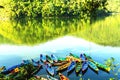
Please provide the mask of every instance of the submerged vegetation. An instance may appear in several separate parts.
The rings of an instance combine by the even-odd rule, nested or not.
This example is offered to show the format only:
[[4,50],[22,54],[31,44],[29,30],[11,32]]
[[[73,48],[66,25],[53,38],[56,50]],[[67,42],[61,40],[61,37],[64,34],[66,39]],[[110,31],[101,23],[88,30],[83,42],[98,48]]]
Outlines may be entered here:
[[105,60],[104,64],[110,67],[111,69],[111,73],[112,73],[114,77],[113,77],[108,80],[119,80],[120,70],[120,68],[117,67],[120,65],[120,63],[116,63],[116,62],[115,58],[112,57],[110,58],[106,60]]

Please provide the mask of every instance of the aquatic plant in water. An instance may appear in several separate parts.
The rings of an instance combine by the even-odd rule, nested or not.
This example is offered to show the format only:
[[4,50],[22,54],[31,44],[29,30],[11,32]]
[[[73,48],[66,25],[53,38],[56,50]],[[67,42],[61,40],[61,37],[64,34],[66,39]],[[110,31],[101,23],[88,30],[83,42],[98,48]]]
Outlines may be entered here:
[[120,70],[120,68],[117,67],[120,65],[120,63],[116,63],[115,59],[112,57],[110,58],[106,60],[105,59],[105,64],[111,68],[111,72],[114,76],[109,79],[110,80],[119,80]]

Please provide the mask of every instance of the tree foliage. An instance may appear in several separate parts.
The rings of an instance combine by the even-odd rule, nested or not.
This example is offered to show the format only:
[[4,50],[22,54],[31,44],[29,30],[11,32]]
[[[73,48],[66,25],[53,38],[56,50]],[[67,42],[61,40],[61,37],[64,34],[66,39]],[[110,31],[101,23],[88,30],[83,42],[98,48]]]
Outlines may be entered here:
[[13,13],[12,12],[12,16],[17,17],[39,17],[37,16],[42,17],[65,17],[78,16],[82,18],[89,17],[93,16],[94,15],[96,16],[98,11],[102,10],[106,10],[107,0],[13,0],[11,3],[11,9]]

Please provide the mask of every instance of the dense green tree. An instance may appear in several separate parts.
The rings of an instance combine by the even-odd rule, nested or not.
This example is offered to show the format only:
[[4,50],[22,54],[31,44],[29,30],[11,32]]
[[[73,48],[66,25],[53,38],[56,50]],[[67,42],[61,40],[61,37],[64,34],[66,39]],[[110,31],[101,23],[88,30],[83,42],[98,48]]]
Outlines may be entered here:
[[81,18],[92,17],[90,16],[95,17],[100,10],[104,10],[104,11],[106,10],[107,0],[73,0],[75,1],[71,0],[13,0],[11,3],[11,9],[13,12],[12,16],[13,15],[15,17],[39,17],[37,16],[42,17],[64,17],[79,16]]

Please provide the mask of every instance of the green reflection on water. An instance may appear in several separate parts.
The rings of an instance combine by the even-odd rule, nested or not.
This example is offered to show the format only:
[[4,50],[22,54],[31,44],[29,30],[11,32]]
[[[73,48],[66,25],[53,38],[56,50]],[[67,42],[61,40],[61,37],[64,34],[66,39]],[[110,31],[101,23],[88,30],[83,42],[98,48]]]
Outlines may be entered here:
[[73,35],[77,36],[76,35],[83,38],[96,43],[98,44],[110,46],[120,46],[120,17],[119,19],[120,15],[115,15],[117,16],[113,16],[107,17],[103,20],[99,20],[92,24],[85,27],[84,27],[85,29],[74,33]]
[[8,44],[25,45],[32,45],[39,44],[43,42],[57,38],[61,36],[70,35],[81,37],[88,40],[92,41],[99,44],[105,45],[116,46],[120,46],[120,34],[119,36],[120,28],[120,18],[119,20],[120,15],[116,15],[118,16],[111,16],[101,20],[98,20],[92,24],[85,23],[85,22],[79,19],[64,18],[60,19],[61,18],[52,19],[54,18],[44,19],[40,19],[36,20],[34,19],[30,20],[26,19],[22,19],[18,21],[0,21],[0,44]]
[[74,32],[81,29],[80,27],[81,23],[79,19],[71,19],[68,18],[64,19],[45,19],[33,20],[35,19],[31,20],[22,20],[13,22],[9,21],[1,21],[0,24],[1,22],[0,27],[1,25],[0,30],[0,43],[2,44],[4,43],[11,44],[9,43],[13,44],[26,45],[30,45],[39,44],[39,43],[47,41],[57,37],[66,35],[66,34]]

